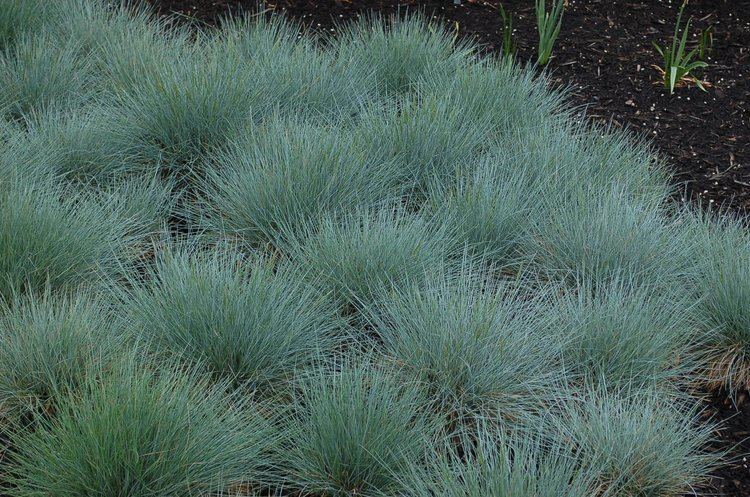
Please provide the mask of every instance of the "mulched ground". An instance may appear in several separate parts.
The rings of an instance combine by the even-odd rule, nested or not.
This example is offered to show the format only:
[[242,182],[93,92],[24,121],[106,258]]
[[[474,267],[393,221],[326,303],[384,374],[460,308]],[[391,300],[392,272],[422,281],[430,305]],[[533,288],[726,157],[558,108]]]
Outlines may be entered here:
[[746,497],[750,495],[750,392],[742,392],[734,401],[724,393],[717,394],[710,398],[710,406],[705,410],[705,415],[722,421],[721,429],[717,434],[718,441],[717,446],[722,450],[730,450],[725,464],[713,473],[712,489],[708,489],[709,495],[732,497]]
[[[675,179],[684,186],[684,195],[703,204],[720,205],[742,214],[750,214],[750,0],[691,0],[685,12],[694,18],[692,33],[713,25],[715,35],[708,68],[698,75],[710,85],[706,93],[695,87],[680,87],[672,96],[661,84],[661,76],[653,66],[661,61],[650,43],[668,44],[681,0],[570,0],[550,66],[555,83],[574,87],[573,102],[586,106],[588,115],[649,137],[668,159],[675,172]],[[462,36],[474,39],[490,52],[499,50],[501,42],[501,25],[496,1],[462,0],[461,5],[454,5],[453,0],[268,0],[267,8],[283,11],[313,29],[335,32],[337,24],[373,10],[388,14],[406,10],[419,10],[442,19]],[[746,391],[738,396],[736,405],[724,395],[713,396],[705,414],[723,421],[723,429],[717,434],[723,447],[732,447],[726,466],[717,471],[709,494],[724,496],[750,497],[750,400]],[[257,0],[148,0],[164,14],[176,14],[214,25],[229,11],[255,10]],[[534,60],[537,37],[532,0],[506,0],[502,3],[512,17],[521,61]]]

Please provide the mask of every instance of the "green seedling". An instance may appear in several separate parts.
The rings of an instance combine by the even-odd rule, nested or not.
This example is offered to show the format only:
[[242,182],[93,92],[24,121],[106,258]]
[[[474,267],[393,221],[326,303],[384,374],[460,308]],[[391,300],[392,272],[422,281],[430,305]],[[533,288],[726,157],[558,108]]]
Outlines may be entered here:
[[515,39],[513,38],[512,27],[512,19],[508,13],[507,13],[502,4],[499,4],[498,7],[502,22],[502,51],[505,56],[510,56],[514,54],[517,48]]
[[551,56],[554,44],[561,30],[562,20],[564,12],[565,0],[554,0],[551,11],[547,13],[545,0],[536,0],[536,9],[537,24],[539,35],[539,46],[537,62],[540,65],[546,65]]
[[696,78],[690,77],[690,73],[695,70],[709,65],[703,61],[698,59],[700,52],[700,46],[688,52],[686,48],[691,22],[689,17],[683,28],[682,21],[682,17],[686,2],[684,2],[680,8],[678,15],[672,40],[671,46],[663,48],[653,42],[654,47],[663,59],[663,66],[658,69],[663,72],[665,88],[669,89],[672,95],[677,83],[686,79],[691,79],[700,89],[706,91],[703,83]]

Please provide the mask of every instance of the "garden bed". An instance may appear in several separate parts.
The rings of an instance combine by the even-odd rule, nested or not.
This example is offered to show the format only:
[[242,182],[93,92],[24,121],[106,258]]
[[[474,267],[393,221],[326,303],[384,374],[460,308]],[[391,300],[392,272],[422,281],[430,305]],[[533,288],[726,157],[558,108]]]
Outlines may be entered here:
[[[666,155],[675,171],[675,181],[682,184],[689,198],[742,211],[750,208],[750,51],[750,1],[692,0],[685,14],[693,17],[693,33],[711,25],[715,26],[714,47],[710,55],[710,67],[701,74],[711,85],[706,93],[695,87],[681,88],[673,96],[660,84],[661,76],[653,66],[661,62],[651,43],[664,44],[673,32],[677,2],[659,1],[625,1],[613,6],[609,0],[572,0],[566,10],[561,32],[549,65],[554,83],[572,87],[574,102],[586,107],[588,115],[646,136]],[[502,45],[501,24],[496,1],[465,0],[458,7],[450,0],[329,0],[282,0],[268,3],[268,7],[284,11],[310,28],[330,32],[336,29],[336,24],[353,19],[371,10],[389,14],[411,10],[421,10],[445,20],[448,28],[476,41],[491,51],[498,51]],[[164,13],[175,12],[213,24],[232,9],[253,9],[256,0],[151,0]],[[502,3],[513,18],[520,59],[524,61],[534,59],[537,36],[532,0],[508,0]]]
[[[750,208],[750,1],[692,1],[686,13],[693,17],[693,33],[714,25],[715,37],[709,67],[698,75],[710,84],[705,92],[694,86],[679,87],[673,96],[663,87],[661,75],[654,67],[660,60],[651,43],[663,44],[672,33],[676,12],[675,3],[663,1],[618,3],[614,8],[609,0],[572,0],[565,13],[562,30],[549,65],[552,82],[570,88],[572,100],[586,109],[588,116],[647,137],[668,158],[669,166],[674,168],[674,180],[682,186],[680,196],[700,203],[705,207],[721,206],[743,214]],[[489,52],[500,52],[502,43],[502,30],[496,1],[465,0],[458,7],[447,0],[424,1],[358,0],[327,1],[305,0],[281,0],[267,3],[267,8],[284,12],[312,30],[335,34],[341,23],[353,20],[371,11],[387,14],[419,10],[444,20],[448,28],[479,43]],[[745,391],[738,407],[724,395],[713,396],[707,412],[714,414],[726,424],[720,435],[735,456],[733,463],[717,471],[714,485],[720,495],[750,496],[750,466],[743,456],[750,453],[750,405]],[[229,11],[253,10],[255,1],[152,0],[153,4],[164,13],[176,13],[211,24],[217,24]],[[520,60],[534,61],[537,35],[532,1],[506,0],[503,4],[514,20],[514,29]]]
[[[235,18],[214,29],[213,24],[232,7],[228,1],[191,5],[172,23],[167,16],[187,6],[161,4],[161,17],[95,0],[13,0],[0,14],[0,294],[0,438],[3,442],[0,485],[9,496],[102,494],[132,497],[302,495],[309,497],[407,495],[418,497],[484,495],[599,497],[712,493],[741,496],[748,486],[746,426],[750,407],[750,234],[743,220],[675,199],[670,172],[674,166],[623,129],[629,123],[600,98],[584,120],[559,86],[576,85],[575,99],[597,101],[590,85],[564,80],[565,31],[549,77],[506,58],[476,57],[468,18],[443,28],[420,15],[328,25],[305,16],[316,4],[287,4],[289,11],[327,37],[312,37],[278,14]],[[370,4],[336,3],[335,8],[314,10],[342,22]],[[520,59],[529,58],[529,11],[518,11]],[[492,10],[487,4],[455,8]]]

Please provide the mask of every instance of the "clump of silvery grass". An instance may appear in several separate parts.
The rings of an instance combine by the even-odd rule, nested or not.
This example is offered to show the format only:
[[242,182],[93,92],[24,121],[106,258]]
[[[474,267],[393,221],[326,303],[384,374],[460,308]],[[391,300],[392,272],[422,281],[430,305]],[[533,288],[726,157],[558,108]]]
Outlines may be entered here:
[[261,247],[268,243],[276,245],[284,242],[284,235],[298,234],[325,215],[335,215],[358,208],[373,208],[396,197],[396,175],[393,163],[384,162],[364,148],[352,144],[350,135],[332,125],[305,123],[297,119],[276,118],[249,130],[248,134],[216,156],[200,189],[202,199],[197,217],[201,217],[202,224],[214,232],[238,239],[246,246]]
[[20,180],[0,182],[0,300],[7,300],[27,292],[41,292],[48,286],[54,291],[94,284],[103,277],[116,278],[122,263],[134,255],[140,232],[139,220],[131,217],[126,210],[127,202],[112,202],[112,195],[61,187],[48,181],[41,181],[37,184]]
[[146,270],[145,283],[133,281],[124,297],[130,321],[137,333],[155,353],[175,357],[189,365],[203,367],[212,375],[247,390],[267,393],[272,389],[278,390],[293,377],[296,371],[310,366],[320,357],[329,353],[344,339],[341,320],[327,298],[306,285],[304,275],[289,264],[276,264],[273,260],[256,257],[245,258],[227,248],[202,249],[195,248],[168,248],[158,254],[154,265]]
[[474,436],[475,440],[468,443],[474,446],[464,454],[451,447],[434,452],[426,465],[415,465],[412,477],[408,480],[408,490],[402,494],[423,497],[435,496],[456,497],[512,496],[523,497],[583,497],[593,495],[595,491],[591,477],[577,467],[575,460],[558,447],[549,447],[535,435],[525,438],[505,435],[485,427]]
[[582,469],[593,476],[601,495],[633,495],[678,496],[694,492],[707,482],[708,475],[718,462],[721,454],[708,452],[708,445],[713,439],[714,424],[701,420],[693,400],[678,401],[650,388],[606,393],[601,390],[589,390],[577,400],[566,403],[553,431],[560,432],[560,443],[573,451]]
[[685,229],[701,241],[695,251],[693,263],[697,268],[694,298],[698,300],[696,316],[697,325],[706,333],[704,346],[708,351],[709,358],[706,367],[706,381],[712,388],[725,388],[733,393],[750,387],[750,266],[750,236],[745,222],[730,216],[719,216],[690,211],[685,217]]
[[0,98],[0,115],[7,118],[20,119],[31,113],[48,110],[52,108],[73,108],[86,101],[91,94],[90,62],[79,54],[79,48],[74,41],[60,42],[43,33],[35,36],[25,36],[16,43],[14,47],[0,54],[0,84],[3,88]]
[[564,372],[560,364],[561,344],[550,328],[549,314],[544,310],[544,297],[530,297],[525,291],[523,282],[498,282],[478,264],[468,263],[454,274],[429,278],[421,287],[401,285],[380,300],[372,318],[374,329],[386,355],[402,367],[403,372],[424,384],[428,391],[434,415],[439,417],[448,429],[474,424],[479,420],[489,420],[498,425],[515,428],[527,425],[545,406],[548,394],[561,386]]
[[447,264],[446,255],[454,244],[450,231],[444,226],[433,226],[421,217],[405,212],[402,208],[392,209],[385,208],[376,212],[365,210],[339,216],[331,216],[324,218],[308,229],[290,245],[290,254],[297,264],[306,268],[312,283],[318,285],[322,291],[329,293],[344,311],[361,311],[377,303],[382,291],[420,283],[428,272],[439,271]]
[[121,355],[123,348],[122,321],[102,300],[79,293],[72,296],[56,296],[45,290],[44,294],[24,296],[11,307],[4,303],[0,312],[0,335],[4,344],[0,351],[0,410],[5,421],[12,424],[34,419],[40,416],[54,415],[60,401],[64,402],[67,395],[73,394],[92,376],[97,377]]
[[555,298],[551,310],[556,322],[555,328],[563,334],[566,346],[564,355],[568,373],[577,381],[602,388],[645,387],[661,387],[668,390],[678,384],[686,385],[696,378],[698,367],[696,349],[700,339],[695,325],[690,318],[694,305],[678,290],[664,291],[635,283],[628,279],[615,279],[610,284],[592,288],[592,282],[580,281],[577,287]]
[[424,457],[431,429],[428,419],[420,409],[422,405],[422,393],[419,388],[369,360],[340,359],[329,368],[315,371],[301,379],[300,388],[287,428],[287,444],[282,453],[282,466],[289,479],[289,485],[304,492],[340,496],[357,494],[366,496],[389,495],[411,490],[402,486],[412,463]]
[[339,58],[348,61],[351,65],[374,68],[377,88],[385,95],[403,93],[414,89],[420,81],[427,73],[438,74],[447,79],[457,72],[463,70],[474,51],[474,47],[451,36],[442,27],[430,22],[420,15],[408,15],[400,17],[392,17],[386,20],[379,17],[366,17],[357,22],[347,25],[339,26],[335,37],[331,40],[332,50]]
[[225,385],[210,385],[203,374],[162,363],[158,365],[158,373],[150,369],[157,364],[145,365],[130,359],[101,378],[87,380],[76,394],[71,394],[60,400],[54,417],[39,423],[33,431],[21,430],[11,435],[17,449],[6,463],[10,496],[25,497],[42,493],[71,497],[92,492],[109,495],[152,496],[182,496],[194,493],[204,495],[218,489],[228,489],[245,484],[261,484],[268,480],[267,473],[273,464],[270,454],[277,438],[271,423],[264,418],[258,408],[239,397],[227,397]]

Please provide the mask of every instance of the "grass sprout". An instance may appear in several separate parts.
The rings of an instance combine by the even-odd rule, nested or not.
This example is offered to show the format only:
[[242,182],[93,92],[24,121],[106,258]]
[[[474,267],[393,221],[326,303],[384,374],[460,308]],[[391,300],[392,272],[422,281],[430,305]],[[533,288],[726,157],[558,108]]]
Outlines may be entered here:
[[[707,63],[699,59],[698,57],[702,50],[700,46],[688,52],[686,48],[691,22],[690,18],[683,27],[681,22],[684,9],[688,2],[683,1],[678,13],[673,36],[671,46],[664,48],[655,43],[652,44],[656,50],[663,59],[663,68],[659,68],[663,75],[665,88],[669,89],[673,95],[676,85],[689,77],[691,72],[697,69],[707,67]],[[697,78],[691,78],[699,88],[705,91],[703,84]]]
[[552,7],[549,13],[546,8],[546,0],[536,0],[535,8],[539,38],[539,43],[537,61],[538,65],[545,65],[551,57],[554,45],[559,35],[562,25],[562,21],[566,0],[553,0]]
[[512,18],[506,11],[502,4],[498,4],[498,8],[502,23],[502,52],[506,57],[514,55],[517,49],[516,42],[513,36],[513,31]]

